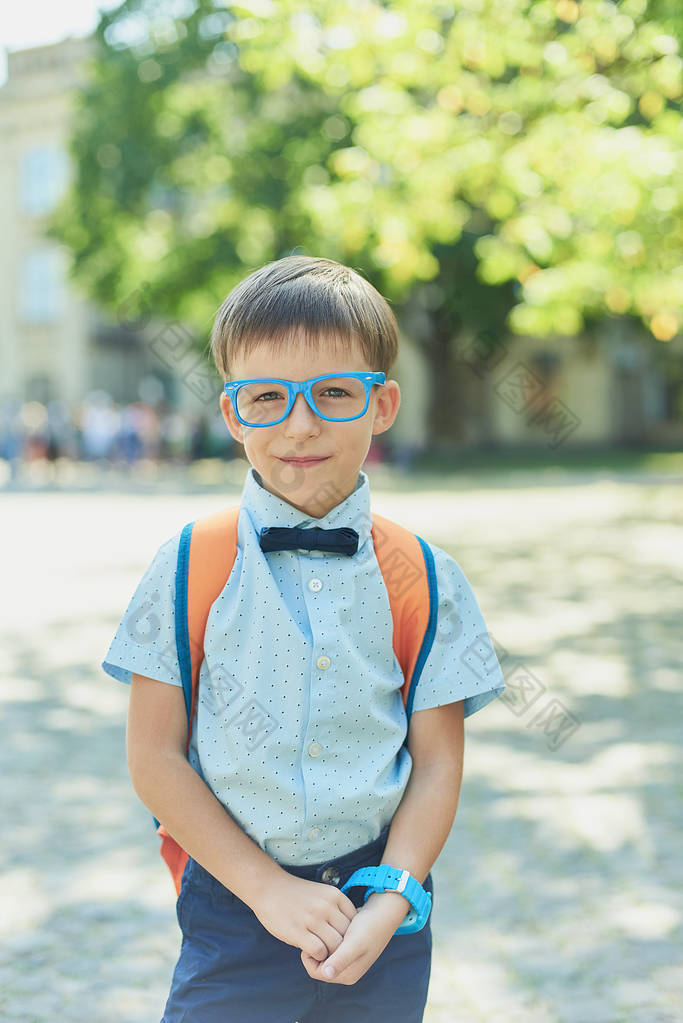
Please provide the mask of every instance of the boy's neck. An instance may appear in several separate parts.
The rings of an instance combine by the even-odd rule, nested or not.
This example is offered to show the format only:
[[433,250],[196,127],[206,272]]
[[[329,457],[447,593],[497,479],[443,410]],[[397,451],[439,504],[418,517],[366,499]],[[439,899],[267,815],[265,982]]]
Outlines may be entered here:
[[322,519],[337,507],[342,504],[357,490],[361,482],[360,469],[357,473],[355,486],[346,494],[339,491],[335,491],[334,484],[330,482],[326,485],[325,494],[317,504],[303,506],[299,505],[280,494],[275,492],[265,485],[259,471],[252,467],[254,477],[257,483],[265,490],[299,512],[305,517],[313,519]]

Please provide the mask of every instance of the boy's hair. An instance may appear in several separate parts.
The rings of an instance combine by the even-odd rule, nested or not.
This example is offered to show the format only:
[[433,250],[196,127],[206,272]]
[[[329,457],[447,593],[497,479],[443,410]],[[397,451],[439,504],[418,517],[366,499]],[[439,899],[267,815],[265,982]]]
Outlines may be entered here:
[[350,268],[330,259],[303,255],[291,255],[272,262],[253,272],[232,289],[217,312],[211,335],[211,350],[217,369],[226,381],[230,378],[232,361],[237,353],[247,352],[265,341],[271,349],[281,349],[290,343],[294,334],[311,352],[328,339],[335,341],[343,347],[357,342],[370,369],[388,374],[398,352],[398,324],[387,302],[367,280]]

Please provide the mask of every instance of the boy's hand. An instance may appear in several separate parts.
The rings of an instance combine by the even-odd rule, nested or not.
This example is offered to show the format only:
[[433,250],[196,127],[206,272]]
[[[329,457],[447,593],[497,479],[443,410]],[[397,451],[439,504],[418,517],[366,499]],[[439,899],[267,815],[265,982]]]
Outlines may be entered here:
[[[410,907],[402,895],[393,893],[373,893],[351,921],[338,948],[323,962],[302,952],[302,962],[312,979],[347,985],[352,985],[360,979],[378,958],[404,918]],[[326,972],[330,967],[335,971],[331,978]]]
[[338,948],[352,920],[358,911],[348,896],[333,886],[322,882],[311,881],[283,872],[283,877],[278,879],[251,908],[264,927],[277,938],[302,950],[302,955],[310,962],[323,961]]

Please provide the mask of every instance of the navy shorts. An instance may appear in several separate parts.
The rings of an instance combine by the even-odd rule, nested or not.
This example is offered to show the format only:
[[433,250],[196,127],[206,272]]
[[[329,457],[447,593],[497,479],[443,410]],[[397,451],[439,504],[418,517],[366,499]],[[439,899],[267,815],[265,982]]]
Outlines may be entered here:
[[[369,1023],[376,1023],[378,1012],[393,1023],[421,1023],[427,998],[431,964],[431,916],[419,932],[394,935],[376,961],[353,986],[312,979],[301,962],[301,950],[272,936],[249,907],[191,858],[185,870],[177,903],[177,917],[183,935],[180,955],[173,974],[170,992],[161,1023]],[[335,859],[308,866],[283,866],[289,873],[314,881],[343,885],[358,867],[380,865],[389,832],[388,825],[375,841]],[[356,907],[361,908],[366,888],[359,886],[345,892]],[[431,872],[422,887],[433,893]]]

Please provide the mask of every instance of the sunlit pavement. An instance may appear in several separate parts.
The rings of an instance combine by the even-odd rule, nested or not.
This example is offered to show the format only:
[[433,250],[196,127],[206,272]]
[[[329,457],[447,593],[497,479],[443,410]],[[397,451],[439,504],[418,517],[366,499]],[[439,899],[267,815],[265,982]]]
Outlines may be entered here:
[[[672,1023],[683,1019],[681,801],[681,612],[683,608],[683,505],[680,482],[653,484],[628,478],[535,487],[510,484],[417,494],[374,491],[373,509],[403,523],[455,556],[473,586],[503,664],[509,695],[468,719],[463,790],[452,833],[434,868],[434,954],[426,1023],[484,1021],[552,1023]],[[186,522],[239,498],[239,480],[221,494],[86,492],[6,491],[0,495],[3,586],[1,795],[4,826],[0,894],[0,1018],[5,1023],[152,1023],[160,1018],[179,944],[172,884],[158,853],[151,817],[132,791],[125,762],[124,737],[127,691],[98,667],[122,612],[156,548]]]

